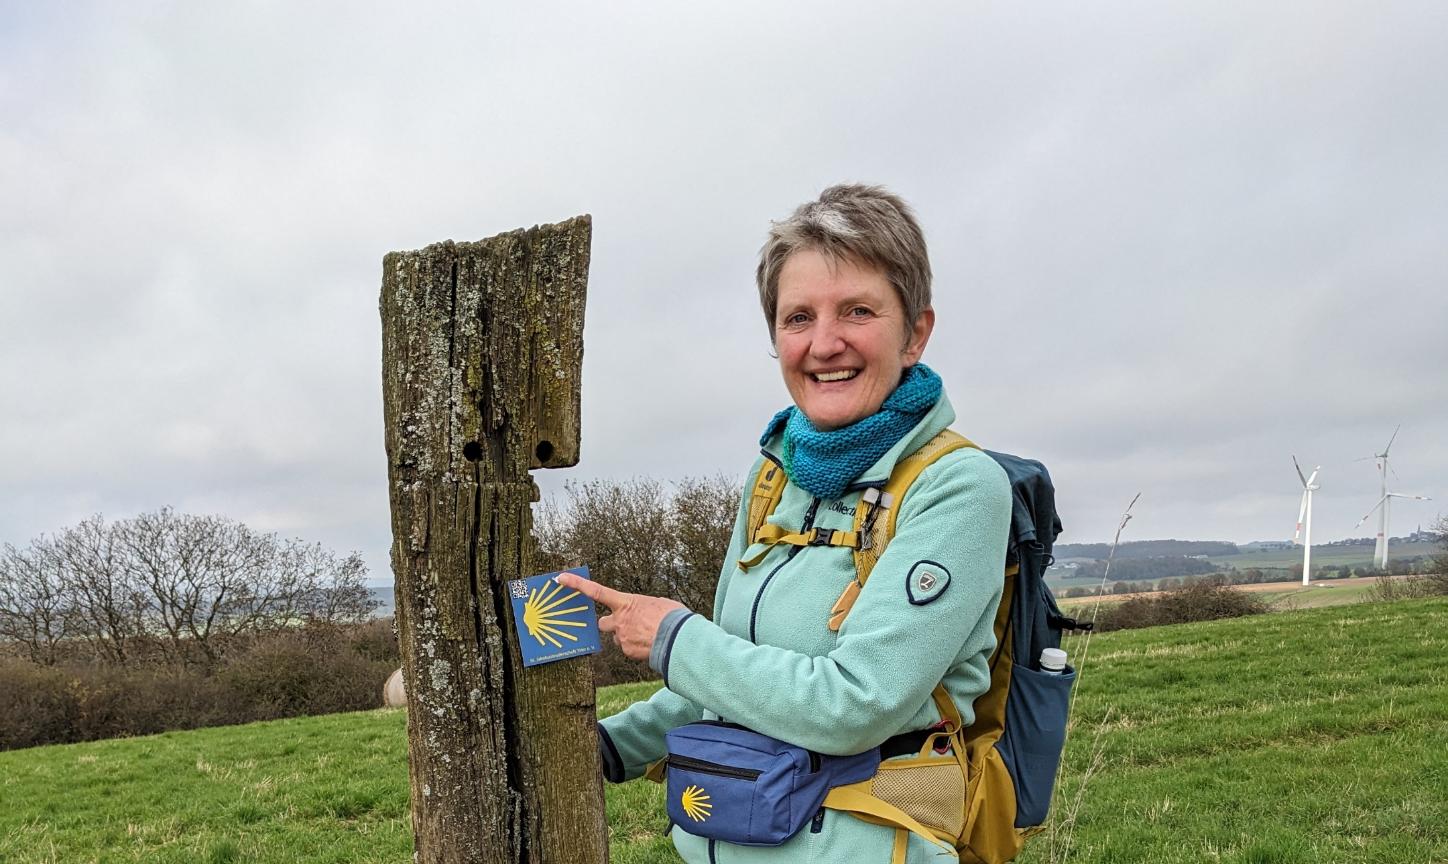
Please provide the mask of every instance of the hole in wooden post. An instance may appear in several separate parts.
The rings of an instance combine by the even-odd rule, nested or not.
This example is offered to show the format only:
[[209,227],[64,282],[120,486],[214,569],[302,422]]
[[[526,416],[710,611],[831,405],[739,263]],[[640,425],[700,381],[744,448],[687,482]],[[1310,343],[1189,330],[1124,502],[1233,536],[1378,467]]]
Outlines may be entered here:
[[539,442],[536,448],[535,453],[537,460],[541,463],[545,463],[551,460],[554,454],[554,446],[547,440]]
[[463,454],[466,459],[470,461],[478,461],[482,455],[482,447],[477,441],[470,441],[463,446]]

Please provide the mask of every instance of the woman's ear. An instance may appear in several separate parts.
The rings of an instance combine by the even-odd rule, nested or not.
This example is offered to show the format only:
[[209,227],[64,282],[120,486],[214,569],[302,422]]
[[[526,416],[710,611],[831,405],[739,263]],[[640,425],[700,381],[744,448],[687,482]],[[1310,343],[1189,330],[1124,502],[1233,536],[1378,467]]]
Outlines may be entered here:
[[902,352],[903,367],[913,366],[921,357],[932,332],[935,319],[935,314],[932,307],[927,306],[919,315],[916,320]]

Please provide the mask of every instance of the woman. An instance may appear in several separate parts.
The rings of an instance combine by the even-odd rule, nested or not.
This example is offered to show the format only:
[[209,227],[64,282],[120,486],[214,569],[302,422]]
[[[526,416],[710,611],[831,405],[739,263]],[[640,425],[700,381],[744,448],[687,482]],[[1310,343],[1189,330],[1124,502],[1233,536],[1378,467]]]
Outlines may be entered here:
[[[973,700],[988,688],[993,614],[999,602],[1010,513],[1009,487],[1003,470],[984,452],[971,448],[948,453],[924,471],[899,507],[896,533],[837,633],[827,627],[832,607],[856,575],[851,551],[837,546],[761,545],[746,537],[747,487],[719,581],[712,620],[664,598],[625,594],[570,576],[559,578],[612,610],[600,623],[630,657],[645,659],[664,677],[665,690],[600,723],[604,771],[614,783],[637,777],[666,754],[665,733],[687,723],[722,718],[787,743],[828,755],[859,754],[903,733],[935,728],[942,718],[931,693],[941,683],[968,725]],[[937,375],[919,362],[933,330],[928,256],[921,231],[906,203],[878,186],[833,186],[772,227],[756,272],[759,295],[792,405],[774,417],[763,432],[761,456],[747,476],[751,484],[767,458],[782,467],[790,480],[769,522],[794,533],[816,528],[849,531],[864,488],[881,485],[897,463],[956,420]],[[899,862],[896,830],[829,808],[780,846],[747,846],[702,838],[674,826],[671,837],[689,864],[752,862]],[[921,836],[909,835],[905,861],[954,861],[954,853]]]

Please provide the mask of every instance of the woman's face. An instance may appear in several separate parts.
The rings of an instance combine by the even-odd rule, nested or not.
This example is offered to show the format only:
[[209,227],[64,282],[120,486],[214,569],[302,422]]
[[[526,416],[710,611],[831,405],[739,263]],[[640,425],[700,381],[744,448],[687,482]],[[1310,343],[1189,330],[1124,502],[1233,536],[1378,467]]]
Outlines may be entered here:
[[902,371],[918,362],[933,327],[934,313],[928,307],[907,330],[902,302],[883,274],[844,259],[832,261],[817,250],[807,249],[793,253],[780,270],[775,328],[775,345],[786,385],[795,403],[819,431],[838,429],[875,413],[900,381]]

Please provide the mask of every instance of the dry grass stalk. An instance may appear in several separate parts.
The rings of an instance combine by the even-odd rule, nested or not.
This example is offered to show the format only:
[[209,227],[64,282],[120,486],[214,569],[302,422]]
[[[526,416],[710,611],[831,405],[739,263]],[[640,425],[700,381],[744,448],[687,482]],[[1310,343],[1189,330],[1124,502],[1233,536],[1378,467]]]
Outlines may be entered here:
[[[1105,733],[1110,724],[1113,712],[1109,708],[1096,727],[1093,743],[1087,763],[1080,776],[1079,783],[1069,801],[1059,801],[1053,808],[1053,816],[1045,832],[1047,847],[1047,860],[1052,864],[1060,864],[1068,860],[1072,847],[1075,828],[1086,798],[1086,793],[1093,779],[1104,766]],[[1060,796],[1059,781],[1055,795]]]
[[[1075,826],[1091,779],[1100,769],[1104,761],[1104,734],[1111,712],[1109,708],[1097,728],[1089,761],[1080,778],[1079,784],[1064,813],[1057,807],[1047,830],[1049,861],[1053,863],[1064,861],[1070,849]],[[1075,665],[1077,677],[1072,694],[1068,716],[1074,716],[1075,702],[1080,693],[1086,660],[1088,656],[1091,637],[1100,607],[1102,591],[1109,577],[1112,562],[1123,530],[1132,517],[1131,511],[1140,496],[1139,491],[1125,509],[1112,542],[1096,601],[1092,608],[1091,623],[1082,642],[1081,656]],[[1064,772],[1058,772],[1052,794],[1053,799],[1059,794]],[[1068,722],[1063,749],[1069,743],[1072,724]]]

